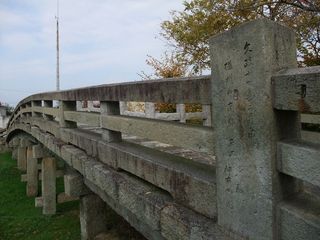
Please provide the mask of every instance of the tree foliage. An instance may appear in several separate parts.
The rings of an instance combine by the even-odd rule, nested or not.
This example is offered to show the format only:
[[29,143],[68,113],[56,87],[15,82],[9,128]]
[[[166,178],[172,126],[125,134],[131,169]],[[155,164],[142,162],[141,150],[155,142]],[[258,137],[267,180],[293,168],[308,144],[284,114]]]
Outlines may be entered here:
[[200,73],[204,69],[209,68],[210,62],[208,40],[211,36],[218,34],[227,30],[234,26],[244,22],[259,18],[267,18],[284,24],[294,29],[297,34],[297,42],[299,59],[302,65],[320,65],[320,0],[309,1],[305,0],[291,1],[254,0],[189,0],[183,2],[184,10],[171,12],[171,19],[163,22],[161,35],[174,47],[175,53],[180,62],[186,66],[192,66],[194,73]]
[[143,80],[147,80],[157,78],[167,78],[180,77],[186,75],[187,69],[184,63],[181,61],[179,59],[174,53],[171,53],[165,52],[163,56],[159,59],[156,58],[149,55],[147,59],[146,60],[147,65],[149,65],[152,69],[153,67],[154,73],[152,74],[147,74],[144,72],[141,73],[140,76]]

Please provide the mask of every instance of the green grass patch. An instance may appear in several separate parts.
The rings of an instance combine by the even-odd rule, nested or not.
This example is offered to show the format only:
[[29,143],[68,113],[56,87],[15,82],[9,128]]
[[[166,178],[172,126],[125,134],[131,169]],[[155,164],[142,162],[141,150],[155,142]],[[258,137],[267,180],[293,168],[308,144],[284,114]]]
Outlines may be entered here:
[[[34,197],[26,197],[26,184],[20,181],[21,172],[16,167],[16,161],[11,159],[11,153],[2,153],[0,156],[0,240],[61,240],[71,240],[80,239],[79,206],[79,201],[65,203],[57,205],[57,214],[53,216],[46,216],[42,215],[42,208],[34,208]],[[57,192],[63,192],[63,182],[61,178],[57,182]]]

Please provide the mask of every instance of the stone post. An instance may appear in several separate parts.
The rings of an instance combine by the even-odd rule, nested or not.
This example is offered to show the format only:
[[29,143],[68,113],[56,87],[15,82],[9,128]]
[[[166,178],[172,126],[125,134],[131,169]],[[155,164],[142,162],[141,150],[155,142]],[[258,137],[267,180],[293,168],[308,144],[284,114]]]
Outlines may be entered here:
[[[44,100],[44,107],[47,108],[52,108],[53,106],[53,101],[51,100]],[[49,121],[53,120],[53,116],[45,114],[43,114],[43,116],[45,120],[49,120]]]
[[31,109],[32,107],[32,103],[31,102],[27,102],[26,105],[26,109],[27,107],[30,111],[31,112],[27,112],[26,115],[28,118],[32,117],[32,109]]
[[185,104],[177,104],[176,107],[176,112],[179,113],[180,116],[179,117],[181,123],[186,123],[186,117]]
[[27,149],[27,186],[26,193],[27,191],[27,196],[32,197],[32,196],[35,197],[38,195],[38,160],[35,158],[33,158],[33,150],[34,146],[28,146]]
[[17,155],[18,161],[17,160],[18,169],[22,171],[26,171],[27,169],[27,147],[32,145],[32,144],[28,139],[24,138],[23,137],[20,141],[20,146],[19,146]]
[[145,102],[145,112],[146,118],[150,118],[154,119],[155,117],[155,103],[149,102]]
[[203,126],[212,126],[212,122],[211,109],[211,105],[202,105],[202,111],[204,120],[203,122]]
[[[261,19],[237,27],[210,40],[210,46],[212,69],[212,110],[215,145],[214,151],[217,158],[217,194],[218,224],[230,231],[235,232],[251,240],[277,239],[276,206],[281,197],[280,184],[281,178],[276,170],[276,145],[278,140],[288,137],[286,129],[291,129],[296,135],[291,137],[299,137],[299,121],[298,114],[293,112],[279,113],[274,110],[272,104],[272,87],[271,76],[280,69],[296,67],[296,51],[294,31],[269,20]],[[281,114],[286,114],[286,128],[278,119],[282,118]]]
[[55,214],[56,212],[56,159],[52,157],[46,157],[42,159],[42,190],[43,210],[43,214],[48,215]]
[[[38,101],[33,101],[31,102],[32,108],[37,107],[41,107],[42,103],[43,102],[36,100]],[[32,117],[41,117],[42,115],[41,113],[34,111],[34,109],[32,109]]]
[[77,123],[72,121],[69,121],[65,120],[64,115],[64,111],[76,111],[76,101],[60,101],[59,108],[60,112],[59,116],[60,122],[60,127],[65,128],[75,128],[77,127]]
[[123,114],[121,115],[126,114],[124,113],[128,110],[127,103],[128,102],[122,101],[120,103],[120,114]]
[[[120,115],[120,111],[119,102],[103,101],[101,101],[100,106],[101,112],[101,116],[112,115]],[[106,129],[103,129],[102,135],[102,139],[107,142],[117,142],[121,141],[121,133],[119,132]],[[100,125],[102,126],[102,121]]]
[[81,240],[92,240],[100,233],[107,231],[106,220],[107,212],[106,207],[106,203],[97,195],[92,193],[81,197],[80,200],[80,216],[81,236]]
[[20,139],[16,137],[16,139],[15,137],[12,141],[13,148],[12,153],[12,158],[15,160],[19,159],[18,158],[18,150],[20,143]]

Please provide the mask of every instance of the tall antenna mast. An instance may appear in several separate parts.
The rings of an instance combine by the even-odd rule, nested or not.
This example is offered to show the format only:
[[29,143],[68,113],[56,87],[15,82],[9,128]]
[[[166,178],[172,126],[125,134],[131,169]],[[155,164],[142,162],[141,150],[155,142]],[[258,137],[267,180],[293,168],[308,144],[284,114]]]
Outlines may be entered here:
[[56,28],[57,26],[56,33],[56,65],[56,90],[59,91],[60,89],[60,78],[59,61],[59,0],[57,0],[57,7],[56,24]]

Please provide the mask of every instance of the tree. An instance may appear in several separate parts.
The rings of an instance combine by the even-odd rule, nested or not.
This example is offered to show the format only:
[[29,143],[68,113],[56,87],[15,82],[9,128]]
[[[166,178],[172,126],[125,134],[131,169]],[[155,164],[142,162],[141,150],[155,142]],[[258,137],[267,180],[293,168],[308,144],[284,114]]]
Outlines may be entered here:
[[192,66],[193,73],[201,73],[202,70],[209,68],[210,64],[208,40],[211,36],[218,34],[225,31],[238,24],[261,17],[268,18],[274,21],[280,22],[292,28],[296,31],[298,39],[297,38],[298,53],[301,65],[320,65],[320,0],[309,1],[305,0],[296,1],[292,0],[284,1],[280,0],[276,1],[268,0],[229,0],[225,1],[219,0],[190,0],[184,2],[184,10],[180,12],[176,11],[171,12],[171,19],[163,22],[161,35],[167,40],[170,45],[174,47],[175,54],[181,62],[187,66]]
[[[173,53],[165,52],[163,56],[159,59],[158,59],[149,55],[146,61],[147,65],[153,68],[154,72],[153,74],[149,75],[143,72],[139,74],[143,80],[149,80],[157,78],[169,78],[180,77],[188,75],[187,67],[184,62],[180,59]],[[176,104],[160,103],[156,103],[155,108],[156,106],[156,111],[169,113],[176,112]],[[199,112],[202,108],[200,104],[186,104],[186,112]]]
[[159,59],[156,58],[149,55],[147,57],[146,61],[147,65],[148,65],[153,68],[154,72],[153,74],[147,74],[144,72],[141,73],[140,76],[143,80],[148,80],[158,78],[167,78],[180,77],[186,75],[187,71],[187,68],[185,64],[173,53],[171,53],[165,52],[163,56]]

